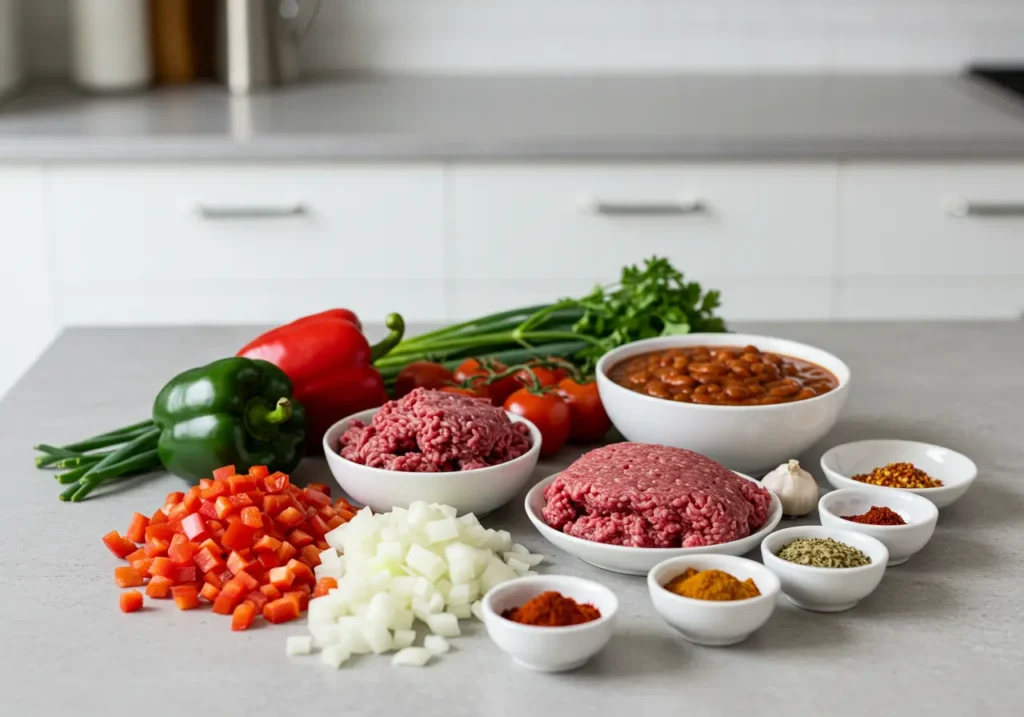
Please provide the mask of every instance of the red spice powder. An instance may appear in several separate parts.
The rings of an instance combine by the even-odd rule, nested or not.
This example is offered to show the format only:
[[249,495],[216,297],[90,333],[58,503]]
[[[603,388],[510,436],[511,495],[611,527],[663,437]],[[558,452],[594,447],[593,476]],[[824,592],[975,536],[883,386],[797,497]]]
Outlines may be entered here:
[[887,507],[872,506],[870,510],[860,515],[840,516],[846,520],[863,524],[890,526],[906,525],[906,522],[899,514]]
[[594,605],[579,603],[554,591],[548,591],[541,594],[519,607],[503,611],[502,616],[518,623],[539,626],[566,626],[584,623],[598,619],[601,613]]

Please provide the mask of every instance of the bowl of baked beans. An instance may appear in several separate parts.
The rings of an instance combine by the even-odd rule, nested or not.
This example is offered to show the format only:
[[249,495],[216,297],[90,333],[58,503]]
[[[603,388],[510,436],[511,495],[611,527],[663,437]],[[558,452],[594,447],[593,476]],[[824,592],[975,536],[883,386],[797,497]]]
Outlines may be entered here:
[[751,472],[770,469],[804,452],[832,429],[849,393],[850,370],[838,357],[812,346],[774,337],[740,334],[694,334],[655,338],[631,343],[605,354],[597,365],[597,381],[602,401],[614,425],[627,439],[690,449],[713,458],[732,470]]

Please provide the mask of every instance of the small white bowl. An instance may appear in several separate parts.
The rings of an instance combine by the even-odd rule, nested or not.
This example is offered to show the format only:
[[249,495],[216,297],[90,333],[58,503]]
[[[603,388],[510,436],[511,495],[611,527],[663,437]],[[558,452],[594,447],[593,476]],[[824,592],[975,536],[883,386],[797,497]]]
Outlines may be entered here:
[[[697,644],[712,646],[724,646],[739,643],[766,623],[775,608],[777,594],[780,590],[780,582],[776,575],[759,563],[740,557],[716,555],[705,555],[669,559],[658,564],[649,572],[647,580],[649,593],[656,610],[665,621],[686,639]],[[713,601],[694,599],[680,596],[664,588],[665,584],[691,567],[700,571],[713,569],[727,572],[742,581],[751,577],[762,594],[757,597],[734,601]]]
[[[485,626],[492,640],[519,664],[532,670],[544,672],[562,672],[580,667],[601,650],[611,637],[619,601],[611,590],[595,582],[570,576],[545,575],[516,579],[494,587],[483,597],[482,606]],[[520,606],[545,591],[555,591],[580,603],[587,603],[596,607],[600,613],[599,619],[577,625],[558,627],[524,625],[502,617],[503,611]]]
[[[837,612],[850,609],[874,591],[882,579],[889,557],[887,548],[879,541],[862,533],[816,526],[798,526],[781,530],[768,536],[761,544],[763,564],[780,578],[782,591],[793,604],[803,609],[820,612]],[[861,550],[872,561],[869,565],[852,568],[821,568],[796,564],[777,557],[776,553],[788,544],[799,538],[830,538]]]
[[[943,447],[926,443],[903,440],[866,440],[839,445],[827,451],[821,458],[821,467],[831,485],[836,488],[853,488],[884,492],[903,491],[923,496],[940,508],[946,507],[956,501],[966,492],[977,476],[977,467],[972,460],[961,454]],[[944,483],[942,487],[918,489],[893,488],[868,484],[851,479],[855,475],[861,475],[894,462],[908,462]]]
[[[596,378],[602,403],[615,426],[628,440],[689,449],[707,456],[734,470],[752,473],[768,470],[805,451],[833,428],[849,394],[851,377],[849,366],[832,354],[802,343],[758,335],[713,333],[669,336],[643,340],[624,345],[603,355],[596,366]],[[615,384],[606,374],[613,366],[628,358],[653,351],[698,345],[714,347],[753,345],[762,350],[809,361],[833,373],[840,383],[836,389],[815,398],[773,405],[725,406],[685,403],[648,396]]]
[[[872,537],[883,543],[889,551],[889,567],[903,564],[928,543],[934,531],[938,516],[938,510],[934,504],[925,498],[906,491],[891,491],[887,494],[850,488],[833,491],[824,495],[818,502],[819,516],[823,527],[858,532]],[[886,507],[901,515],[906,525],[888,526],[863,524],[843,519],[844,515],[861,515],[875,506]]]
[[342,490],[357,502],[370,507],[377,512],[388,512],[394,507],[408,507],[414,500],[453,506],[461,513],[471,512],[482,516],[499,508],[514,497],[531,476],[538,460],[541,444],[541,433],[531,421],[506,411],[511,422],[524,424],[529,428],[532,445],[527,453],[508,462],[484,468],[454,472],[424,473],[393,471],[362,465],[343,458],[338,451],[340,438],[354,420],[369,423],[379,407],[352,415],[334,424],[323,437],[323,448],[330,469]]
[[[656,565],[667,559],[705,554],[742,555],[752,550],[778,525],[782,517],[782,505],[776,494],[771,492],[771,504],[766,522],[757,532],[735,541],[707,546],[688,548],[646,548],[604,544],[572,536],[550,526],[544,520],[542,512],[545,505],[544,490],[558,477],[556,473],[537,483],[527,494],[525,502],[527,515],[540,533],[556,547],[596,567],[613,572],[634,575],[646,575]],[[742,478],[761,484],[748,476],[737,473]]]

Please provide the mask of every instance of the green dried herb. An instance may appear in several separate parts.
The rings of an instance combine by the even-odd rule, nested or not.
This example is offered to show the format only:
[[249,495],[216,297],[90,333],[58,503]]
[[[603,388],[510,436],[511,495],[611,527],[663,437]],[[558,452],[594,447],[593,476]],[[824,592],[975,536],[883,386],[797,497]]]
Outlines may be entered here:
[[853,568],[871,564],[870,558],[857,548],[829,538],[807,538],[796,540],[784,546],[776,555],[780,558],[789,562],[806,566],[830,568]]

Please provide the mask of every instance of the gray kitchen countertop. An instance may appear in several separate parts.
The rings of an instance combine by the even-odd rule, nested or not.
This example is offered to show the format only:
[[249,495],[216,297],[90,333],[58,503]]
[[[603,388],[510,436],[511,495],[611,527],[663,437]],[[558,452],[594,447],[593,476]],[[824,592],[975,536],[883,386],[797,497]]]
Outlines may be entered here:
[[[816,475],[822,450],[838,443],[874,436],[928,440],[963,451],[976,460],[981,476],[961,501],[942,511],[932,543],[903,566],[889,569],[877,591],[850,612],[815,615],[781,601],[770,622],[741,646],[705,649],[684,642],[657,619],[642,579],[603,572],[551,548],[528,523],[519,498],[484,521],[550,558],[540,569],[603,581],[622,602],[616,633],[604,652],[579,671],[557,676],[518,670],[474,621],[450,653],[426,669],[392,668],[387,657],[363,656],[334,672],[313,657],[285,658],[285,636],[305,633],[303,624],[266,627],[232,634],[228,619],[205,611],[184,613],[161,601],[132,616],[119,613],[112,570],[119,563],[99,541],[109,529],[125,530],[133,509],[151,513],[182,482],[162,474],[82,504],[60,504],[54,479],[32,467],[32,444],[43,441],[61,444],[145,417],[155,392],[173,373],[232,352],[254,334],[254,328],[78,329],[65,332],[0,404],[0,448],[5,488],[0,507],[0,572],[4,577],[4,617],[0,625],[0,690],[6,715],[185,715],[199,712],[256,717],[295,708],[308,715],[416,715],[421,717],[579,715],[1019,715],[1024,657],[1024,621],[1021,610],[1024,555],[1024,410],[1024,375],[1016,358],[1024,354],[1024,323],[755,323],[742,328],[813,343],[842,357],[852,369],[853,392],[838,426],[801,459]],[[321,458],[301,465],[298,479],[334,482]],[[535,480],[555,471],[575,457],[569,452],[538,467]]]
[[40,88],[0,105],[0,160],[52,161],[101,160],[407,160],[736,159],[767,160],[892,159],[1024,159],[1024,104],[970,79],[954,76],[827,76],[686,76],[552,77],[413,77],[339,78],[305,83],[246,98],[232,98],[218,85],[163,89],[140,95],[88,97],[67,89]]

